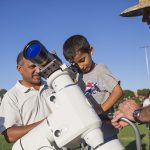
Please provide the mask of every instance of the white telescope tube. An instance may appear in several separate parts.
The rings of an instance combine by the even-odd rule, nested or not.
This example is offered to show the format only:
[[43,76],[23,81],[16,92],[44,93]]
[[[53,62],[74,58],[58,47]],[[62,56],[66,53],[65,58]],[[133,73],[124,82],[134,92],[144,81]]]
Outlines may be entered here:
[[[58,147],[68,146],[69,147],[73,145],[80,144],[75,142],[76,141],[81,141],[82,137],[83,139],[86,134],[91,136],[90,132],[93,134],[91,135],[97,137],[97,145],[103,143],[103,135],[100,129],[101,123],[100,119],[99,118],[93,108],[89,103],[85,96],[79,87],[75,84],[74,83],[70,77],[67,71],[64,71],[58,70],[47,79],[48,85],[51,85],[52,87],[56,92],[56,94],[51,95],[50,98],[49,105],[52,111],[52,115],[49,116],[48,119],[54,132],[59,130],[59,136],[54,136],[54,139]],[[90,146],[94,148],[96,144],[92,144],[93,142],[91,141],[91,145],[89,141]],[[96,129],[97,133],[92,131]]]

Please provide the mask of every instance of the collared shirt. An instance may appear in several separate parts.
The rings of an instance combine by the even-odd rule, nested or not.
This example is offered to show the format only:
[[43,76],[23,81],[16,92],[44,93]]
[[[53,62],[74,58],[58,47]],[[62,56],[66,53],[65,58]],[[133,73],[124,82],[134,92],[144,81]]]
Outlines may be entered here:
[[18,81],[15,86],[6,93],[1,104],[0,109],[0,133],[7,129],[8,128],[14,126],[19,126],[31,124],[33,123],[41,120],[48,116],[51,112],[47,102],[47,98],[53,91],[52,89],[48,88],[48,86],[44,83],[41,85],[40,90],[36,90],[33,88],[32,87],[30,88],[24,86]]

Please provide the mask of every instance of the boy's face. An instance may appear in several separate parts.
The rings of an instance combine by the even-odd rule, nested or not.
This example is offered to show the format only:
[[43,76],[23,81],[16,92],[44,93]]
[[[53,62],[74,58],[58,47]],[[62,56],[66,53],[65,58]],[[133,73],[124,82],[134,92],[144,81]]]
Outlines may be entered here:
[[92,59],[91,54],[92,56],[92,50],[90,50],[89,53],[83,52],[78,51],[78,52],[74,58],[74,62],[78,64],[79,68],[84,72],[82,73],[87,73],[91,70],[92,64]]

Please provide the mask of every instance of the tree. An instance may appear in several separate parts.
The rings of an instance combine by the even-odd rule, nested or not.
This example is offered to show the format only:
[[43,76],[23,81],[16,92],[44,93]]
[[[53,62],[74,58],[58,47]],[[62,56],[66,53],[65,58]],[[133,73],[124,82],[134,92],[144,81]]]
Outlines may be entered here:
[[123,90],[123,94],[121,98],[115,103],[114,108],[117,109],[120,103],[121,103],[127,99],[133,99],[134,100],[135,99],[135,95],[133,91],[129,90]]
[[139,89],[137,90],[138,96],[147,96],[147,95],[150,91],[149,89],[140,89],[142,90]]
[[135,93],[133,91],[129,90],[124,90],[123,93],[124,93],[123,98],[125,99],[129,99],[132,98],[130,99],[135,98]]

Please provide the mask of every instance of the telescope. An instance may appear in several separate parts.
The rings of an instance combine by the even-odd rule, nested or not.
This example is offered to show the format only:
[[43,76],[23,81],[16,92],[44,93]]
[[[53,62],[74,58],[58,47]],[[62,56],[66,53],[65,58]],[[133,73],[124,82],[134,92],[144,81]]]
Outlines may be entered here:
[[113,144],[104,144],[103,134],[101,130],[101,121],[95,111],[78,85],[73,81],[71,76],[66,65],[62,63],[61,59],[55,54],[49,52],[40,41],[34,40],[28,43],[24,48],[23,53],[24,57],[32,62],[37,65],[41,69],[40,73],[42,77],[46,79],[48,86],[54,90],[55,92],[47,97],[47,101],[52,112],[42,123],[33,129],[17,141],[13,146],[12,150],[43,150],[58,149],[55,147],[62,148],[64,147],[69,148],[74,148],[80,144],[84,141],[90,146],[94,149],[99,150],[106,150],[110,149]]

